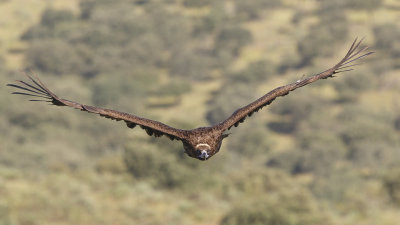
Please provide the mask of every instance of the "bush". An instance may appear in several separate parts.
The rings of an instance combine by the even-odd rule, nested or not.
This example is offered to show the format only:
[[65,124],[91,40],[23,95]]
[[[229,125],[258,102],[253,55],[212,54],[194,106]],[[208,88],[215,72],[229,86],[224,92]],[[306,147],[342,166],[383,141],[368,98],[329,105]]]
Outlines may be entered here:
[[337,115],[337,119],[341,121],[343,125],[347,125],[341,127],[340,132],[341,136],[343,140],[347,145],[351,145],[357,142],[369,140],[374,141],[381,141],[391,143],[396,143],[396,140],[398,140],[397,136],[393,128],[393,123],[396,117],[390,113],[381,113],[371,112],[367,110],[367,108],[351,105],[347,105],[341,113]]
[[29,66],[37,69],[43,72],[58,74],[70,73],[77,68],[81,67],[82,61],[80,57],[71,46],[71,45],[66,42],[59,40],[43,40],[39,41],[36,41],[32,43],[27,51],[26,56]]
[[256,202],[249,204],[245,206],[238,207],[230,211],[221,221],[220,225],[262,225],[269,224],[290,225],[294,224],[287,211],[282,209],[283,208],[274,207],[274,205],[267,201],[264,202],[260,201],[261,202]]
[[318,174],[323,175],[332,172],[333,168],[336,163],[345,159],[347,152],[346,146],[344,144],[335,134],[328,131],[322,132],[320,131],[316,133],[312,132],[301,133],[299,138],[300,140],[298,144],[299,148],[294,151],[300,151],[301,158],[300,156],[297,161],[294,165],[292,169],[292,173],[305,173],[310,172],[314,174]]
[[[335,52],[333,46],[338,40],[342,40],[346,38],[347,34],[347,23],[342,19],[332,23],[328,26],[322,23],[312,27],[307,35],[300,40],[297,45],[297,49],[299,53],[301,60],[299,64],[300,67],[306,66],[310,64],[315,57],[320,56],[331,56]],[[325,44],[327,43],[332,43],[329,45]]]
[[210,0],[204,0],[200,1],[196,0],[184,0],[183,3],[184,6],[187,7],[195,8],[198,7],[204,7],[209,5],[212,1]]
[[[312,26],[308,32],[308,34],[301,38],[297,45],[298,51],[302,60],[298,66],[305,66],[309,65],[312,61],[312,59],[318,56],[331,56],[333,52],[332,46],[342,40],[346,39],[348,32],[348,28],[347,23],[346,16],[343,9],[346,2],[342,0],[334,1],[328,0],[324,0],[320,2],[320,6],[316,13],[317,13],[319,19],[319,23]],[[325,44],[327,43],[332,43],[329,45]]]
[[288,225],[318,225],[323,224],[327,225],[332,224],[332,221],[317,208],[311,196],[307,193],[299,191],[301,192],[296,192],[287,194],[275,193],[274,195],[260,196],[256,199],[241,202],[240,205],[235,207],[224,216],[220,223],[222,225],[263,225],[267,224]]
[[241,198],[236,197],[237,203],[222,219],[220,225],[272,224],[304,225],[331,224],[329,218],[325,215],[324,210],[319,207],[309,191],[286,173],[278,170],[272,170],[267,168],[247,167],[234,172],[228,179],[234,182],[229,186],[236,189]]
[[231,83],[247,83],[251,85],[254,84],[258,84],[266,80],[273,75],[276,71],[276,67],[272,62],[264,60],[258,60],[260,61],[251,62],[244,70],[234,74],[229,77]]
[[400,29],[396,24],[392,23],[388,23],[386,24],[378,25],[373,28],[373,31],[376,38],[376,46],[378,47],[386,50],[390,50],[394,48],[398,42],[398,40],[400,36]]
[[67,10],[59,10],[51,9],[47,9],[42,13],[40,24],[44,26],[52,29],[59,25],[60,23],[65,22],[69,22],[73,20],[75,18],[72,12]]
[[383,1],[381,0],[351,0],[349,1],[348,1],[347,5],[351,8],[358,10],[365,10],[372,11],[377,9],[381,6]]
[[376,87],[378,82],[375,75],[368,70],[361,68],[356,68],[356,71],[352,71],[351,74],[339,74],[339,79],[332,83],[337,91],[338,94],[337,101],[342,103],[345,102],[355,102],[363,91],[367,91],[372,89]]
[[400,45],[398,41],[400,38],[400,28],[397,24],[393,23],[388,23],[386,24],[378,25],[373,28],[373,31],[376,38],[376,46],[380,48],[387,54],[385,57],[389,59],[389,63],[382,60],[384,59],[377,60],[376,64],[386,63],[382,66],[387,66],[383,70],[383,72],[393,67],[400,68]]
[[169,73],[173,76],[185,78],[189,80],[204,80],[210,78],[210,70],[215,64],[210,54],[204,52],[193,50],[183,49],[179,52],[175,52],[172,56],[169,61]]
[[135,104],[122,104],[129,99],[128,103],[143,101],[142,97],[146,95],[152,88],[158,84],[156,81],[156,75],[150,72],[145,72],[137,71],[129,75],[114,73],[113,75],[109,75],[103,74],[98,76],[94,83],[92,90],[92,101],[95,105],[104,106],[115,106],[118,102],[127,107],[125,110],[132,110],[136,109]]
[[296,132],[297,128],[303,121],[307,121],[313,113],[313,112],[320,111],[328,104],[321,96],[308,91],[308,92],[304,91],[303,93],[297,94],[292,93],[281,99],[279,98],[275,100],[280,102],[276,104],[272,103],[270,107],[270,111],[275,114],[285,117],[284,123],[287,129],[288,130],[280,130],[280,127],[276,128],[273,124],[269,124],[269,128],[270,128],[277,132]]
[[233,56],[237,56],[239,54],[239,50],[244,46],[252,42],[252,37],[251,33],[247,30],[243,28],[239,27],[231,27],[227,28],[223,28],[220,32],[216,37],[214,45],[214,49],[215,49],[217,55],[221,55],[220,54],[225,52]]
[[235,3],[236,3],[236,7],[237,17],[242,19],[243,20],[252,20],[257,19],[261,16],[260,15],[264,9],[273,9],[282,5],[282,4],[281,0],[267,0],[269,1],[260,0],[246,1],[236,0]]
[[137,144],[141,141],[135,141],[135,143],[130,144],[125,147],[125,156],[124,156],[126,167],[127,165],[128,170],[135,178],[153,181],[157,185],[164,188],[173,188],[181,185],[185,182],[187,182],[188,175],[189,175],[182,165],[178,163],[176,157],[171,153],[165,152],[165,149],[161,150],[156,148],[156,146],[149,144],[143,143]]
[[198,36],[201,34],[207,36],[211,34],[218,29],[220,29],[223,24],[228,21],[228,20],[224,6],[221,2],[214,2],[213,6],[210,10],[209,14],[200,20],[195,28],[195,32],[193,32],[193,35]]
[[235,85],[224,85],[220,91],[216,93],[212,100],[209,104],[208,111],[206,116],[207,120],[210,124],[215,124],[220,122],[229,117],[235,110],[248,104],[250,101],[255,100],[253,95],[250,91],[248,86],[245,84],[240,84]]
[[292,194],[300,189],[299,184],[288,174],[280,170],[276,170],[264,167],[244,167],[237,171],[226,177],[231,181],[231,187],[240,193],[244,198],[249,199],[260,197],[266,193],[269,195],[280,195],[284,193],[288,193]]
[[325,175],[331,173],[336,163],[345,159],[347,152],[347,148],[339,138],[335,136],[335,134],[328,131],[322,132],[320,131],[316,133],[308,131],[299,135],[298,139],[297,148],[291,149],[281,153],[278,153],[271,157],[267,162],[267,166],[281,168],[293,174],[310,173],[317,175]]
[[238,153],[243,156],[250,157],[256,157],[261,155],[265,155],[268,153],[272,146],[271,140],[268,138],[269,134],[268,130],[258,122],[256,122],[257,118],[247,118],[246,122],[240,125],[240,129],[232,130],[231,138],[228,141],[228,150],[234,152]]
[[383,178],[383,182],[384,186],[392,201],[394,203],[398,206],[400,206],[400,168],[393,168],[388,170]]
[[337,116],[343,125],[340,127],[339,134],[344,143],[349,147],[349,151],[348,158],[358,166],[369,168],[380,168],[384,165],[389,165],[399,161],[398,158],[400,153],[397,151],[399,144],[398,136],[393,126],[395,116],[391,114],[379,113],[371,113],[361,107],[348,106]]

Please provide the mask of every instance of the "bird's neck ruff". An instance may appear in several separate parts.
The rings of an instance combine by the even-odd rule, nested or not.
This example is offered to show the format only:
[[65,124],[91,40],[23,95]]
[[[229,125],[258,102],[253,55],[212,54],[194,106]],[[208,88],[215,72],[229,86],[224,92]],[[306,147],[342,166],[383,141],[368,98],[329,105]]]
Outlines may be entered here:
[[208,147],[206,148],[210,149],[210,146],[209,145],[204,143],[199,143],[201,144],[197,144],[196,147],[196,148],[203,147]]

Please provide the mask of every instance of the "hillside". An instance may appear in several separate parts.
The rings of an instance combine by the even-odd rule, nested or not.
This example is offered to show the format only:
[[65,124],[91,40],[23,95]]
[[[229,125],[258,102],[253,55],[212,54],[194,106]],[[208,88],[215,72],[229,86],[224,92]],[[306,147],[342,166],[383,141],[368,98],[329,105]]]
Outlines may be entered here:
[[[148,0],[126,1],[65,0],[41,1],[3,0],[0,4],[0,81],[4,86],[0,90],[0,218],[0,224],[194,224],[232,225],[236,224],[329,225],[396,225],[400,219],[400,77],[400,4],[397,0],[297,0],[249,1],[232,0],[216,1],[174,0],[156,1]],[[116,122],[75,110],[29,102],[26,98],[9,94],[14,90],[5,85],[19,79],[25,79],[22,70],[33,71],[58,95],[67,99],[132,113],[185,129],[214,124],[230,115],[235,109],[250,102],[274,88],[324,70],[335,64],[349,48],[355,37],[365,37],[364,43],[376,52],[353,70],[300,89],[264,108],[238,127],[231,130],[219,153],[208,161],[202,162],[185,156],[180,142],[150,137],[140,128],[128,129],[123,122]]]

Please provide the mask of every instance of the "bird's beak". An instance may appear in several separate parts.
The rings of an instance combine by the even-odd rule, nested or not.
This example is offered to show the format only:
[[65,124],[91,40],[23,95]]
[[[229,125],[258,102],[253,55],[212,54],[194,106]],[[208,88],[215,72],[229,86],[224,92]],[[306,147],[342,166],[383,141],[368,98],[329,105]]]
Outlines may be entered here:
[[205,160],[210,156],[208,155],[207,151],[203,150],[202,149],[200,156],[199,154],[199,158],[201,158]]

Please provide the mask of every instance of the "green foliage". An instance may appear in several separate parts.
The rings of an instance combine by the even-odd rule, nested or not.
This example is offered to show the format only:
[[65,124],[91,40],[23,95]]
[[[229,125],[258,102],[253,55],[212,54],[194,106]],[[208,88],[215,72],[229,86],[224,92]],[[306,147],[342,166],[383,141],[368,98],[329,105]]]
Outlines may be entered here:
[[[399,153],[397,151],[399,144],[398,136],[394,129],[392,115],[368,113],[361,108],[352,107],[348,107],[337,117],[346,124],[341,129],[340,134],[344,142],[349,148],[349,159],[359,166],[369,168],[383,168],[382,164],[389,165],[398,162]],[[351,120],[351,125],[349,124]]]
[[151,94],[158,96],[180,96],[190,91],[191,91],[191,84],[183,80],[174,79],[169,82],[158,87],[153,89],[151,92]]
[[321,96],[309,92],[307,93],[303,92],[300,94],[291,94],[290,97],[274,100],[276,101],[280,101],[279,104],[272,104],[270,107],[270,111],[278,115],[282,115],[286,117],[286,121],[283,121],[285,130],[275,125],[280,125],[280,123],[277,124],[271,123],[268,126],[276,132],[286,133],[287,132],[295,132],[302,122],[307,120],[313,112],[317,111],[323,108],[327,103]]
[[338,119],[346,123],[351,121],[353,123],[350,125],[342,127],[343,136],[343,140],[348,144],[357,141],[373,138],[372,140],[380,140],[387,141],[391,143],[398,138],[395,132],[384,132],[384,130],[389,131],[394,129],[392,125],[393,121],[392,115],[388,114],[380,113],[376,113],[365,111],[363,107],[359,107],[349,106],[344,108],[343,112],[338,115]]
[[143,143],[139,146],[138,143],[133,143],[127,146],[126,146],[124,158],[125,159],[125,163],[130,173],[135,177],[139,179],[149,179],[153,178],[158,186],[166,188],[173,188],[181,185],[185,182],[187,182],[188,176],[187,172],[181,164],[177,162],[177,158],[171,153],[166,152],[164,148],[160,154],[160,149],[156,148],[156,146]]
[[200,1],[196,0],[184,0],[183,3],[184,6],[193,8],[200,7],[204,7],[209,5],[212,1],[210,0],[204,0]]
[[337,102],[348,102],[355,101],[358,99],[360,92],[371,90],[377,86],[377,77],[370,71],[364,70],[361,68],[357,68],[357,70],[353,72],[352,76],[342,76],[338,79],[334,82],[334,86],[338,93]]
[[201,51],[191,50],[187,50],[183,49],[182,51],[174,53],[171,58],[170,65],[170,69],[169,71],[172,77],[181,77],[188,78],[188,80],[204,80],[210,78],[210,70],[215,64],[212,57],[210,53],[202,53]]
[[268,169],[254,168],[250,168],[235,171],[234,175],[229,177],[233,182],[232,186],[243,195],[232,208],[232,209],[225,214],[220,223],[225,225],[246,224],[321,224],[322,220],[326,224],[331,224],[331,222],[322,209],[318,207],[315,200],[311,194],[292,178],[282,171]]
[[275,65],[271,62],[266,60],[258,60],[260,61],[251,62],[244,70],[234,74],[229,77],[232,81],[231,80],[232,83],[237,82],[242,82],[247,83],[251,85],[257,84],[266,80],[273,75],[276,71]]
[[253,20],[258,19],[263,12],[263,10],[268,9],[270,10],[275,8],[281,6],[282,4],[281,0],[271,0],[267,1],[261,0],[245,1],[235,0],[237,17],[244,20]]
[[243,131],[236,130],[233,134],[229,135],[231,139],[228,139],[228,145],[227,150],[231,152],[235,152],[240,154],[241,156],[252,157],[257,157],[267,154],[272,147],[272,141],[268,138],[269,134],[268,130],[261,124],[256,122],[257,118],[248,118],[246,123],[240,125],[240,129]]
[[240,48],[247,44],[251,43],[252,36],[250,32],[243,28],[237,27],[228,27],[230,28],[225,28],[221,30],[221,31],[216,38],[216,40],[215,44],[217,48],[216,51],[219,51],[223,49],[232,51],[235,56],[239,53]]
[[394,125],[395,129],[398,131],[400,131],[400,115],[399,115],[395,118]]
[[214,1],[213,7],[210,9],[209,13],[198,21],[197,22],[194,31],[194,35],[199,36],[199,35],[203,35],[207,36],[219,29],[226,23],[230,22],[229,21],[227,13],[224,7],[224,4],[220,1]]
[[343,160],[347,154],[345,146],[342,141],[338,138],[329,133],[323,133],[319,132],[318,134],[311,133],[304,135],[304,136],[300,143],[299,149],[296,149],[296,151],[300,151],[301,157],[299,157],[292,170],[292,173],[304,173],[311,172],[315,174],[325,174],[330,172],[334,167],[336,162]]
[[268,224],[291,225],[302,225],[333,224],[327,217],[319,212],[312,201],[312,197],[306,193],[301,192],[287,194],[281,193],[274,196],[267,196],[244,202],[227,213],[222,220],[220,224],[223,225],[261,225]]
[[316,133],[309,131],[309,133],[301,133],[300,135],[299,142],[295,148],[281,153],[276,154],[268,160],[267,165],[272,167],[276,167],[284,169],[293,174],[306,173],[310,173],[318,175],[324,175],[329,173],[333,170],[336,163],[346,158],[346,147],[341,139],[337,137],[330,132],[329,131]]
[[[367,192],[367,187],[365,187],[365,183],[356,170],[352,170],[342,165],[339,167],[330,169],[332,170],[328,173],[322,175],[324,176],[316,176],[310,185],[310,189],[316,198],[320,199],[321,201],[326,200],[330,201],[333,204],[342,204],[346,207],[349,202],[355,201],[355,195],[351,192],[359,193],[363,193]],[[371,200],[372,196],[370,196],[365,200]],[[355,211],[359,211],[359,208],[354,208]],[[340,162],[336,162],[337,164]]]
[[[400,25],[393,23],[385,23],[387,24],[378,25],[373,28],[373,31],[376,38],[376,46],[384,51],[386,57],[390,62],[383,65],[387,68],[382,69],[385,71],[389,68],[392,67],[400,68],[400,45],[398,41],[400,37]],[[376,62],[377,64],[382,63],[383,59]],[[382,70],[378,71],[382,73]]]
[[247,85],[241,84],[239,83],[234,86],[232,85],[224,85],[224,88],[219,91],[213,98],[213,99],[210,103],[209,110],[207,113],[206,117],[210,124],[214,124],[218,123],[222,121],[232,114],[233,110],[244,106],[255,97],[250,93]]
[[[345,5],[345,1],[341,0],[337,1],[324,0],[320,2],[320,6],[316,12],[319,19],[319,23],[311,26],[307,34],[299,40],[297,46],[300,57],[302,61],[300,62],[299,66],[303,66],[307,65],[311,63],[312,59],[318,56],[331,56],[333,52],[332,51],[332,44],[339,42],[347,37],[348,30],[346,16],[343,8]],[[323,44],[325,43],[330,43],[330,45]],[[316,45],[319,48],[315,48]]]
[[372,11],[378,9],[382,5],[383,1],[381,0],[351,0],[347,2],[348,6],[351,8],[359,10],[365,10]]
[[[302,62],[300,62],[300,66],[307,65],[311,63],[312,59],[318,56],[331,56],[333,52],[331,46],[327,45],[324,45],[324,43],[334,43],[339,40],[343,40],[347,35],[347,26],[343,16],[338,16],[338,18],[329,18],[334,20],[335,22],[331,25],[326,26],[324,22],[316,26],[311,27],[309,33],[303,38],[298,42],[298,49]],[[320,46],[316,49],[315,46]]]
[[389,23],[380,25],[374,27],[374,34],[377,38],[376,43],[377,47],[382,48],[388,50],[392,49],[396,46],[398,38],[400,34],[400,30],[396,24],[392,23]]
[[[92,100],[94,104],[103,106],[110,105],[111,103],[115,104],[118,102],[124,102],[128,97],[132,101],[136,102],[141,101],[142,97],[149,93],[152,88],[157,85],[157,82],[153,82],[158,79],[155,74],[150,71],[137,71],[129,75],[122,74],[119,76],[115,76],[118,74],[114,74],[114,76],[103,74],[104,75],[99,75],[94,84],[92,89],[93,93],[92,96]],[[120,96],[121,90],[125,96],[123,97]],[[132,109],[134,109],[134,105],[128,106]]]
[[228,27],[224,28],[220,31],[216,37],[214,47],[214,53],[219,60],[222,65],[226,65],[230,63],[234,57],[238,56],[241,48],[247,44],[251,43],[252,39],[251,33],[247,30],[243,28],[235,26],[236,27]]
[[398,206],[400,206],[400,169],[398,168],[392,168],[388,170],[383,178],[383,182],[384,186],[392,201],[394,203]]
[[33,67],[41,71],[44,71],[55,74],[70,73],[81,67],[82,63],[81,57],[78,54],[75,49],[71,48],[69,44],[61,40],[47,40],[43,46],[43,40],[40,41],[36,41],[31,44],[29,49],[26,54],[27,58],[28,58],[30,67]]
[[46,9],[43,13],[41,19],[40,24],[51,29],[53,29],[58,25],[64,22],[68,22],[74,19],[74,16],[71,11],[66,10],[62,10]]

